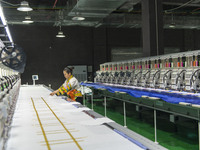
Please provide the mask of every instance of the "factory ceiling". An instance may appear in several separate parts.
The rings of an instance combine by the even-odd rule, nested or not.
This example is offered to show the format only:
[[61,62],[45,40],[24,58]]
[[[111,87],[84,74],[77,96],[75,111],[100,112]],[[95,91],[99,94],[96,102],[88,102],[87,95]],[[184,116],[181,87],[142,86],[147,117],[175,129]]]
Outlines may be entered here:
[[[27,12],[16,11],[22,1],[23,0],[0,0],[3,7],[4,13],[7,20],[8,24],[26,24],[22,22],[27,15],[31,16],[34,25],[40,25],[63,26],[72,26],[79,25],[77,26],[96,27],[103,27],[126,28],[140,28],[142,19],[141,12],[141,0],[56,0],[52,1],[48,0],[26,0],[33,9],[33,11]],[[171,23],[175,23],[175,28],[195,28],[200,29],[200,0],[163,0],[163,14],[164,28],[169,28]],[[79,21],[71,19],[78,16],[85,17],[85,20]]]

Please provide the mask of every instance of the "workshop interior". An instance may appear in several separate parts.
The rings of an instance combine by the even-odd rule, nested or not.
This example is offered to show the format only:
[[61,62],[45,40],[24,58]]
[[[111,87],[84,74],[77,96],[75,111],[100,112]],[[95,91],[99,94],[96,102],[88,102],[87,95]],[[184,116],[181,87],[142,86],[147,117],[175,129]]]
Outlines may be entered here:
[[[0,0],[0,137],[0,150],[45,150],[62,150],[66,149],[75,150],[186,150],[200,150],[200,13],[200,0],[56,0],[52,1],[44,0]],[[77,99],[68,94],[74,88],[70,81],[72,77],[78,81],[78,86],[76,90],[81,91]],[[66,67],[71,73],[70,79],[65,75]]]

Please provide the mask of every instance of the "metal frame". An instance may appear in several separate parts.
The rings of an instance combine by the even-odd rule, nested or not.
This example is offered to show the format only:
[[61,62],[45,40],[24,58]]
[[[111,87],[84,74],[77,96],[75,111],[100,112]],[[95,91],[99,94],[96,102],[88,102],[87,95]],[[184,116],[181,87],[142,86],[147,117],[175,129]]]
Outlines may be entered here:
[[[199,144],[199,150],[200,150],[200,113],[199,108],[193,108],[190,106],[185,106],[177,104],[172,104],[165,102],[168,104],[172,107],[176,105],[176,106],[185,107],[184,109],[188,107],[188,109],[191,108],[197,111],[197,117],[192,116],[189,114],[184,114],[180,112],[176,112],[169,110],[167,110],[156,107],[156,102],[159,100],[154,100],[148,99],[148,101],[151,101],[153,105],[154,106],[149,106],[148,104],[142,103],[139,101],[134,101],[134,99],[146,99],[144,98],[138,98],[132,97],[132,99],[129,97],[128,101],[124,96],[129,94],[125,93],[121,94],[117,93],[111,93],[104,89],[93,89],[92,87],[92,90],[98,90],[100,95],[104,97],[104,103],[107,97],[115,99],[121,101],[123,101],[124,119],[124,125],[126,128],[126,110],[125,103],[130,103],[135,104],[139,106],[141,106],[155,110],[154,111],[154,118],[155,140],[154,142],[157,144],[158,144],[157,139],[157,134],[156,117],[156,113],[157,109],[159,111],[165,112],[167,113],[176,115],[188,118],[199,121],[198,122],[198,126]],[[106,115],[106,105],[105,107],[105,117]]]

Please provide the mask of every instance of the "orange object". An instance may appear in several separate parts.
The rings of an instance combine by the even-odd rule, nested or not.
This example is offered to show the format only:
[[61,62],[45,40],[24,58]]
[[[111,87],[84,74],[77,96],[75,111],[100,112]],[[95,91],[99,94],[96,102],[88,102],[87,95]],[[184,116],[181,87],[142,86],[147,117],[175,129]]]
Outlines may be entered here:
[[196,66],[196,62],[194,60],[193,62],[193,66]]
[[74,89],[68,92],[67,93],[68,96],[74,101],[75,101],[75,97],[77,97],[75,95],[77,91],[78,90]]
[[180,67],[180,62],[177,62],[177,67]]

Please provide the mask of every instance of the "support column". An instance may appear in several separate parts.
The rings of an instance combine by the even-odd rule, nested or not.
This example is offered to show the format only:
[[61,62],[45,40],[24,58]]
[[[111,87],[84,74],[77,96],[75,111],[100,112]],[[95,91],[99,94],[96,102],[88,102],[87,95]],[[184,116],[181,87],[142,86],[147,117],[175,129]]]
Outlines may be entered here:
[[86,101],[85,98],[86,100],[86,95],[84,93],[83,95],[83,105],[86,106]]
[[93,107],[93,92],[91,95],[91,106],[92,110],[94,110]]
[[123,100],[123,104],[124,116],[124,127],[127,127],[126,122],[126,106],[124,101]]
[[106,95],[104,98],[104,113],[105,117],[107,117],[107,113],[106,106],[107,105],[106,102]]
[[198,132],[199,144],[199,150],[200,150],[200,121],[198,121]]
[[143,55],[144,57],[153,56],[164,54],[163,41],[163,17],[162,0],[142,0],[142,26],[143,44]]
[[156,116],[156,110],[154,110],[154,124],[155,138],[155,143],[158,144],[157,139],[157,129]]

